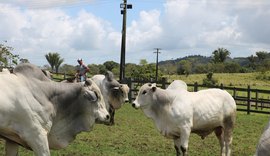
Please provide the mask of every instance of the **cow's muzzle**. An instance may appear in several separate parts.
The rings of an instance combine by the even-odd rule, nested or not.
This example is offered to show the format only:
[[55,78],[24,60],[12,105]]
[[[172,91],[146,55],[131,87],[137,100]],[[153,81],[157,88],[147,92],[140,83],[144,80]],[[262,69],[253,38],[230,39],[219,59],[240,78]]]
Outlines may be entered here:
[[139,107],[140,106],[136,105],[137,104],[133,102],[132,105],[133,108],[138,109]]
[[110,115],[106,115],[106,120],[109,120],[110,119]]

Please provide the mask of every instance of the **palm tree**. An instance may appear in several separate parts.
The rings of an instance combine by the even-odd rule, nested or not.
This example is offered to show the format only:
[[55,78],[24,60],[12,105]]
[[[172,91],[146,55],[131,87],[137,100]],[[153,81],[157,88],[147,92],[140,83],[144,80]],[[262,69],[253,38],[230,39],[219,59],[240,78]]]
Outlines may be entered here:
[[58,58],[60,59],[56,62],[55,67],[56,73],[58,73],[60,65],[64,62],[64,59],[62,59]]
[[256,51],[257,58],[258,56],[259,61],[262,61],[266,59],[269,54],[267,53],[269,52],[263,51],[258,51],[257,53]]
[[219,48],[212,53],[213,55],[213,59],[214,63],[222,63],[227,59],[225,58],[229,57],[230,53],[227,49],[223,48]]
[[55,68],[55,72],[58,72],[58,70],[60,66],[64,61],[64,59],[60,58],[60,54],[56,53],[57,52],[53,53],[49,52],[49,53],[45,55],[46,58],[51,67],[51,68],[53,72]]

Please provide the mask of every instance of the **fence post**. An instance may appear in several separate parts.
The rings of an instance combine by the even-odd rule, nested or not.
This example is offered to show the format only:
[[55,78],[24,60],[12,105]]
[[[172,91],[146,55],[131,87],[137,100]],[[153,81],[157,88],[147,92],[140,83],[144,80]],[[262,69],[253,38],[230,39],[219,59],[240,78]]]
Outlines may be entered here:
[[197,92],[198,90],[198,83],[196,81],[194,84],[194,92]]
[[166,89],[166,78],[164,76],[162,79],[162,88],[161,86],[162,89]]
[[235,100],[236,98],[236,88],[234,87],[233,92],[233,96]]
[[255,96],[256,100],[256,111],[258,108],[258,90],[256,90],[256,95],[255,93],[256,98]]
[[250,113],[251,101],[250,103],[251,94],[250,85],[248,85],[247,92],[247,114],[251,114]]
[[[262,100],[261,102],[261,110],[263,110],[264,106],[264,104]],[[262,96],[261,99],[264,99],[264,96]]]
[[224,83],[221,83],[220,88],[221,89],[223,90],[224,89],[223,84]]
[[130,89],[129,93],[128,94],[129,103],[132,103],[132,90],[133,88],[132,83],[132,79],[130,78],[127,79],[127,84]]

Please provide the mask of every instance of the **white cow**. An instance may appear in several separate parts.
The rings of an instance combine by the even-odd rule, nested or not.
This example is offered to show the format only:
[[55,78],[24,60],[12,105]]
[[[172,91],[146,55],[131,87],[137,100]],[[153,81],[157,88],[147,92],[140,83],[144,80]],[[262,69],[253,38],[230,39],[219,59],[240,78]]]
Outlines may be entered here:
[[269,156],[270,154],[270,120],[264,131],[261,137],[257,146],[256,153],[255,155],[258,156]]
[[28,149],[32,149],[37,156],[49,156],[50,152],[49,149],[60,149],[66,147],[70,142],[74,140],[77,134],[83,131],[91,131],[96,119],[104,121],[109,119],[109,114],[105,107],[105,102],[98,87],[90,79],[83,83],[66,84],[54,82],[47,78],[40,69],[33,65],[29,64],[20,64],[14,70],[14,74],[6,74],[0,75],[0,136],[6,140],[6,155],[14,156],[18,154],[18,144]]
[[198,92],[189,92],[184,89],[170,89],[164,90],[159,88],[154,84],[149,83],[143,85],[140,89],[138,95],[132,105],[133,107],[142,109],[146,116],[152,119],[160,133],[166,137],[173,139],[175,144],[176,154],[180,156],[180,149],[185,156],[187,154],[188,144],[190,133],[196,133],[203,139],[209,134],[214,131],[220,143],[221,151],[221,155],[230,155],[231,151],[230,146],[232,142],[232,133],[236,116],[236,105],[234,100],[228,92],[218,89],[214,89],[202,90]]
[[181,80],[175,80],[167,87],[167,91],[169,89],[175,90],[176,88],[176,90],[181,89],[187,90],[188,88],[187,84],[183,81]]
[[42,71],[44,74],[46,76],[50,79],[52,79],[52,73],[49,72],[51,71],[46,70],[42,70]]
[[129,101],[128,97],[129,87],[125,84],[121,84],[117,81],[114,78],[114,76],[112,72],[108,71],[105,75],[96,75],[91,78],[97,85],[100,89],[103,96],[106,104],[106,108],[109,112],[111,117],[110,122],[109,124],[112,125],[114,124],[114,117],[115,111],[116,109],[120,109],[121,107],[124,103]]
[[3,68],[2,71],[1,73],[0,71],[0,74],[10,74],[10,72],[7,68]]

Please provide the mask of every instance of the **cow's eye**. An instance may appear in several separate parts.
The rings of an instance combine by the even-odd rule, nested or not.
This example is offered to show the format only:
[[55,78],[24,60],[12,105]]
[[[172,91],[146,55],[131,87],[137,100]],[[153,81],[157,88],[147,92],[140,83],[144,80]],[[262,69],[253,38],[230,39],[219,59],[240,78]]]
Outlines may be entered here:
[[145,90],[141,93],[144,95],[147,93]]

